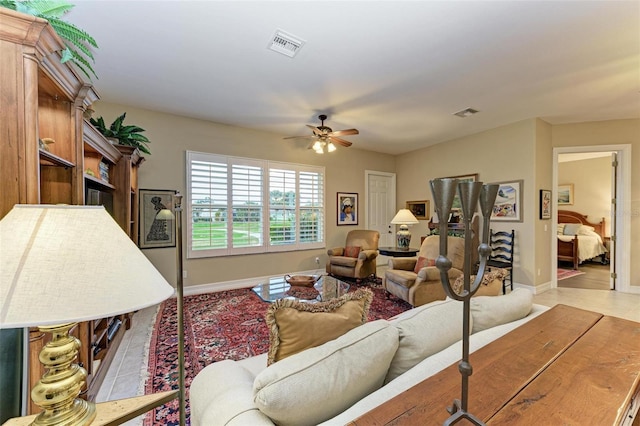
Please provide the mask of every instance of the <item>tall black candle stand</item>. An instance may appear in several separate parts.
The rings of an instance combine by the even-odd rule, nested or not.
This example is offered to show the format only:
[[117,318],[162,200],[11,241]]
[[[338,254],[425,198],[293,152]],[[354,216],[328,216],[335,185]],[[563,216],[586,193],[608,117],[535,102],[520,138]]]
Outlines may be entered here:
[[[484,185],[480,182],[460,182],[456,179],[435,179],[430,182],[437,215],[441,219],[439,227],[440,235],[440,254],[435,263],[440,272],[442,284],[445,292],[450,298],[463,302],[463,339],[462,358],[458,365],[462,377],[461,398],[453,400],[453,406],[446,408],[451,415],[443,425],[452,425],[465,418],[475,425],[484,425],[484,423],[468,412],[468,380],[472,372],[472,367],[469,361],[470,311],[470,299],[477,291],[482,280],[491,250],[488,241],[491,214],[498,190],[498,184],[490,184]],[[452,268],[452,262],[447,256],[448,240],[446,220],[449,216],[456,193],[457,187],[461,202],[464,226],[464,234],[465,244],[463,273],[464,283],[461,294],[455,293],[447,272]],[[475,280],[471,284],[472,252],[472,236],[471,222],[479,200],[483,219],[483,229],[482,240],[477,249],[479,254],[479,265]]]

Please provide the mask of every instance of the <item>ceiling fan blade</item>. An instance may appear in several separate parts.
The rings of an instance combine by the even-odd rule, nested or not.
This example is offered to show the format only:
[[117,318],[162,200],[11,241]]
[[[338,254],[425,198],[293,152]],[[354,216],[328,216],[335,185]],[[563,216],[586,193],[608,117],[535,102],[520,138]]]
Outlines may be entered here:
[[352,145],[352,143],[343,139],[333,136],[328,136],[328,140],[329,139],[335,143],[345,147],[348,147]]
[[313,133],[316,135],[322,135],[322,131],[316,127],[311,125],[309,125],[307,124],[306,126],[312,129]]
[[282,139],[290,139],[307,138],[316,138],[316,136],[314,135],[305,135],[303,136],[297,136],[285,137]]
[[332,136],[338,136],[355,135],[359,134],[359,131],[356,129],[346,129],[344,130],[340,130],[331,132],[329,135]]

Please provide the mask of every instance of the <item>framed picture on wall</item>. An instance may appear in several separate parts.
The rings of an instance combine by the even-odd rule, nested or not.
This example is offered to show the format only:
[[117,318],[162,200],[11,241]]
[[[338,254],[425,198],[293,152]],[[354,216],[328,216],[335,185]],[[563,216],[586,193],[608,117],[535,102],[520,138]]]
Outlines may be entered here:
[[523,190],[523,180],[513,180],[515,181],[497,182],[499,186],[498,192],[491,216],[491,221],[516,222],[522,222]]
[[419,220],[428,220],[429,218],[430,207],[429,200],[423,200],[419,201],[406,201],[406,208]]
[[558,185],[558,192],[557,199],[558,205],[574,205],[574,184],[565,184],[563,185]]
[[551,190],[544,190],[540,189],[540,219],[551,219]]
[[157,217],[159,212],[164,209],[173,210],[174,207],[173,202],[176,191],[169,190],[139,189],[139,246],[141,249],[152,248],[175,247],[176,243],[175,236],[174,221],[170,220],[161,219]]
[[358,193],[351,193],[337,192],[337,226],[348,225],[358,225]]
[[[459,182],[474,182],[478,181],[479,176],[476,172],[476,174],[461,175],[455,176],[451,176],[442,179],[458,179]],[[453,201],[452,208],[461,210],[462,206],[460,198],[456,189],[456,193]]]

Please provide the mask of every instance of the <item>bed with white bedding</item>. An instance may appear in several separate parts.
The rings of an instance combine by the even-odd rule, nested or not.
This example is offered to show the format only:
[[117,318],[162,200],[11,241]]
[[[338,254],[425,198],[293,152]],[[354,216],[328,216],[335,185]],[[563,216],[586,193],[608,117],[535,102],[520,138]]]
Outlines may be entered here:
[[604,218],[598,223],[592,223],[587,220],[587,216],[573,211],[558,210],[558,261],[571,261],[574,269],[578,269],[578,265],[586,260],[592,259],[604,254],[608,251],[604,245]]

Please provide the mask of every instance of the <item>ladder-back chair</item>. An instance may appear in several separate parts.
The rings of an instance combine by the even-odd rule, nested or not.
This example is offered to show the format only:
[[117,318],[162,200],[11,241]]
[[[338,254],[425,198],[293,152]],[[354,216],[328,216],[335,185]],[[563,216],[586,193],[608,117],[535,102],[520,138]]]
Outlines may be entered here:
[[[489,267],[501,268],[508,270],[509,287],[513,291],[513,267],[514,247],[515,231],[511,229],[511,232],[501,231],[495,232],[490,229],[490,244],[492,251],[487,263]],[[503,294],[506,294],[507,283],[506,282],[507,277],[504,278],[503,285]]]

